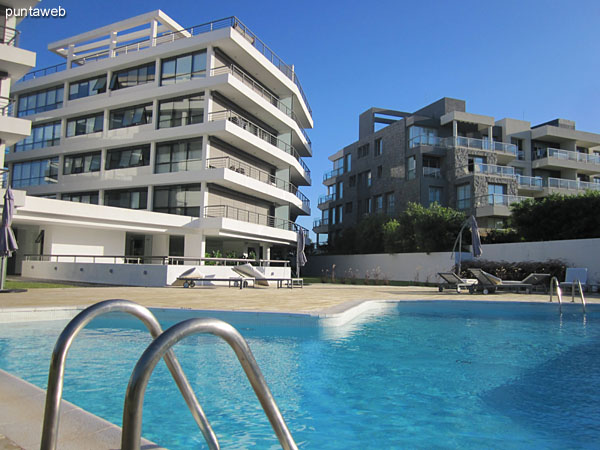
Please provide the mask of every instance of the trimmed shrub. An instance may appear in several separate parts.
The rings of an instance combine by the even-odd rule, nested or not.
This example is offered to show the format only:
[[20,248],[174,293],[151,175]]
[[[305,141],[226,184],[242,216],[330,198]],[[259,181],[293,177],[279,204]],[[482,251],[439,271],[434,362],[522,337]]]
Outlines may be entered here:
[[548,274],[552,277],[557,277],[559,281],[564,280],[567,264],[563,261],[554,259],[543,262],[535,262],[531,261],[521,262],[492,261],[482,260],[463,261],[461,264],[461,272],[460,276],[464,278],[473,278],[467,269],[470,268],[479,268],[504,280],[521,280],[531,273],[539,273]]

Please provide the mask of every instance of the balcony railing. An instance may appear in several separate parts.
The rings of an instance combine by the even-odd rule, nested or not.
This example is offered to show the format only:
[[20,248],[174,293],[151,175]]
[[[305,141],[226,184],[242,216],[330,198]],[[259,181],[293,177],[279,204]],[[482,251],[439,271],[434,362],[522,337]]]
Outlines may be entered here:
[[517,181],[520,188],[542,189],[543,185],[543,181],[542,177],[533,177],[527,176],[517,175]]
[[494,175],[514,177],[515,175],[514,167],[486,164],[474,164],[473,168],[475,173],[480,173]]
[[209,218],[227,218],[270,227],[290,231],[307,231],[306,229],[295,223],[288,220],[250,211],[227,205],[214,205],[204,207],[204,217]]
[[531,197],[501,194],[489,194],[484,196],[476,197],[475,207],[490,206],[510,206],[511,204],[518,203],[531,198]]
[[509,153],[517,157],[517,146],[513,144],[487,140],[458,136],[456,137],[448,137],[441,139],[440,145],[448,147],[463,147],[471,149],[484,150],[499,152]]
[[333,194],[321,195],[318,200],[318,205],[320,205],[336,199],[336,194],[332,193]]
[[[249,29],[235,16],[226,18],[187,28],[183,30],[165,33],[155,38],[153,42],[148,38],[116,48],[114,52],[114,56],[139,51],[151,47],[157,46],[168,43],[184,38],[188,38],[219,29],[230,27],[242,34],[246,39],[276,67],[297,86],[300,93],[311,116],[312,116],[312,111],[299,80],[293,68],[284,62]],[[21,81],[37,78],[66,69],[66,62],[46,69],[41,69],[30,72],[23,77]],[[92,55],[83,56],[77,59],[79,65],[95,60],[110,56],[109,50],[103,50]]]
[[595,164],[600,164],[600,155],[589,154],[580,152],[551,148],[545,149],[538,149],[535,154],[535,159],[549,158],[553,158],[572,161]]
[[310,171],[293,146],[281,140],[274,135],[263,129],[241,115],[231,110],[223,110],[210,113],[208,119],[210,121],[227,120],[260,138],[261,139],[295,157],[298,161],[306,173],[310,176]]
[[590,190],[595,190],[600,191],[600,183],[594,183],[581,181],[577,180],[573,180],[554,178],[549,178],[544,180],[544,186],[547,187],[581,191]]
[[430,178],[441,179],[442,177],[442,173],[440,168],[428,167],[423,167],[423,176],[426,177]]
[[292,109],[283,103],[251,76],[235,65],[230,65],[228,66],[221,66],[211,70],[211,76],[215,76],[227,73],[231,74],[247,86],[249,87],[267,101],[275,106],[281,111],[294,120],[298,125],[309,146],[311,146],[311,141]]
[[8,45],[11,46],[18,47],[19,43],[20,31],[13,28],[8,27],[4,26],[0,26],[0,44]]
[[4,97],[0,96],[0,115],[3,116],[14,116],[14,100],[7,97]]
[[309,210],[310,206],[310,201],[295,185],[277,177],[265,171],[256,168],[235,158],[227,156],[228,157],[219,157],[207,159],[207,168],[226,168],[246,176],[294,194],[301,200],[304,208]]
[[323,226],[328,226],[329,224],[329,219],[327,218],[324,218],[320,219],[315,219],[313,222],[313,228],[317,228]]
[[337,168],[325,173],[323,176],[323,181],[339,176],[343,174],[343,168]]

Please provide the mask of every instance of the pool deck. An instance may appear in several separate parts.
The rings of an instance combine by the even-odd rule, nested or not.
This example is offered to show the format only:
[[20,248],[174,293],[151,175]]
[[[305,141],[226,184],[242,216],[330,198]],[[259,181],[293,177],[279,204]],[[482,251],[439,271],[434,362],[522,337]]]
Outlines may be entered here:
[[[530,294],[501,293],[488,295],[476,294],[458,294],[450,289],[440,292],[434,287],[412,287],[323,284],[319,283],[292,289],[269,287],[239,289],[223,287],[197,287],[189,290],[179,287],[155,288],[125,287],[87,287],[30,289],[26,292],[0,294],[0,310],[79,307],[110,299],[127,299],[149,307],[157,307],[228,311],[245,311],[297,313],[323,316],[340,313],[367,300],[402,300],[406,301],[429,300],[548,302],[549,296],[545,294]],[[44,391],[0,370],[0,450],[38,449],[43,413]],[[83,448],[80,443],[85,442],[88,450],[119,448],[120,429],[82,410],[66,401],[61,409],[61,435],[66,439],[58,448],[71,449]],[[600,303],[600,295],[586,293],[586,302],[591,303]],[[143,448],[159,448],[146,441]],[[564,296],[563,302],[571,302],[569,294]]]

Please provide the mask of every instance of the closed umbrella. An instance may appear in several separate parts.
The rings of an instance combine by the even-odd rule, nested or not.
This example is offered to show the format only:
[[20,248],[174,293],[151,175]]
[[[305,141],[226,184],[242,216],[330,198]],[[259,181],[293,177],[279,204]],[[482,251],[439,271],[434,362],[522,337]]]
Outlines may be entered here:
[[482,255],[482,249],[480,235],[477,222],[473,214],[470,218],[470,222],[472,237],[472,252],[474,257],[478,257]]
[[296,257],[297,261],[297,277],[300,277],[300,268],[306,264],[307,260],[304,250],[305,250],[305,234],[303,230],[299,229],[297,236],[297,253]]
[[10,257],[14,251],[18,249],[18,246],[13,232],[11,228],[14,212],[14,196],[10,186],[6,190],[4,197],[4,204],[0,226],[0,255],[2,259],[0,278],[0,289],[4,289],[5,275],[5,265],[7,257]]

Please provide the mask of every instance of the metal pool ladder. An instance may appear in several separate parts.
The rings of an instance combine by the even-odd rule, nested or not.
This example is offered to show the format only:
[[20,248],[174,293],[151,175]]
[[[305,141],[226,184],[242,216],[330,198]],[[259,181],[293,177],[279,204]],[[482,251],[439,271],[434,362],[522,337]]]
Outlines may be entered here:
[[147,383],[154,368],[160,359],[164,358],[171,373],[210,449],[219,450],[220,445],[171,347],[184,338],[192,334],[203,333],[211,333],[223,339],[232,347],[246,374],[284,450],[297,450],[297,447],[247,343],[237,330],[225,322],[215,319],[190,319],[179,323],[163,332],[156,318],[147,308],[127,300],[107,300],[88,307],[71,320],[60,335],[53,351],[49,373],[41,445],[40,450],[55,450],[57,443],[60,407],[64,377],[66,356],[74,339],[83,328],[97,316],[111,312],[126,312],[140,319],[146,326],[154,339],[140,358],[131,376],[125,397],[122,433],[122,450],[140,450],[143,399]]
[[[559,311],[562,312],[562,293],[559,282],[557,277],[552,277],[550,284],[550,296],[549,301],[552,302],[554,291],[555,288],[559,304]],[[578,287],[579,292],[583,310],[584,315],[586,312],[586,304],[582,286],[580,280],[575,280],[572,282],[571,291],[572,303],[576,302],[575,301],[575,288]]]

